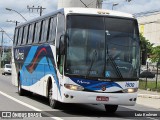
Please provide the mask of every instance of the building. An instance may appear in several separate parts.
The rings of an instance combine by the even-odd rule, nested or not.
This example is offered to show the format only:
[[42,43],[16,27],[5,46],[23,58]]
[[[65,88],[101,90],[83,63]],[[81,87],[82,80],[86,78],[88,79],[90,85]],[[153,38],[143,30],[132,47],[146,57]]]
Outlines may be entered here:
[[58,9],[68,7],[82,7],[97,8],[102,8],[102,1],[104,0],[58,0]]
[[157,11],[153,11],[142,13],[136,14],[137,20],[138,18],[139,29],[140,31],[146,39],[148,39],[152,44],[153,42],[155,47],[156,46],[160,45],[160,10],[155,10]]

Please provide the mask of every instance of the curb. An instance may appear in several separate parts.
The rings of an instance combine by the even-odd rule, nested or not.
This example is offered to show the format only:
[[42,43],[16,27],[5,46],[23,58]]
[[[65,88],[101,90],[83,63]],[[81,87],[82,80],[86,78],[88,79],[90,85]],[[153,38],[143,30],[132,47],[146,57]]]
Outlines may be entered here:
[[138,97],[147,98],[160,99],[160,95],[156,95],[146,94],[138,94]]

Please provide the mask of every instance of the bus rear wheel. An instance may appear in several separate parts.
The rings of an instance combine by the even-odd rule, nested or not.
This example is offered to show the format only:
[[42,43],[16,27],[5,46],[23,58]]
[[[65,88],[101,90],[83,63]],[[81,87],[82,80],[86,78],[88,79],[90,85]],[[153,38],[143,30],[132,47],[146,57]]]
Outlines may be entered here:
[[23,96],[25,92],[26,91],[21,88],[21,83],[19,79],[18,81],[18,94],[21,96]]
[[52,89],[52,85],[50,85],[48,92],[49,103],[51,107],[51,108],[56,109],[60,107],[60,102],[54,99],[53,99],[52,95],[53,93]]
[[107,113],[115,113],[118,107],[118,105],[105,105],[105,109]]

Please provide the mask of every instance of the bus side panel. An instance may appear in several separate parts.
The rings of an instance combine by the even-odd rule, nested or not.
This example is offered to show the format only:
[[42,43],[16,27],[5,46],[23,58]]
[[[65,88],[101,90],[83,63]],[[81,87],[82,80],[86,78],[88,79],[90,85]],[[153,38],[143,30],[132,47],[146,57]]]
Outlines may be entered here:
[[[52,52],[51,46],[47,45],[42,45],[40,46],[34,46],[23,48],[18,48],[14,51],[20,51],[20,54],[24,54],[23,58],[24,57],[22,62],[21,63],[20,76],[22,87],[23,88],[27,90],[31,91],[44,96],[47,96],[48,87],[47,89],[46,85],[47,87],[49,77],[51,77],[54,82],[52,82],[54,89],[54,96],[56,100],[57,98],[57,91],[58,89],[58,94],[61,94],[60,89],[59,80],[58,78],[56,65],[55,60],[53,54],[53,50]],[[28,51],[28,53],[25,53],[25,51]],[[17,62],[17,68],[18,66],[18,60]],[[17,56],[16,58],[18,58]],[[55,82],[55,86],[54,84]]]

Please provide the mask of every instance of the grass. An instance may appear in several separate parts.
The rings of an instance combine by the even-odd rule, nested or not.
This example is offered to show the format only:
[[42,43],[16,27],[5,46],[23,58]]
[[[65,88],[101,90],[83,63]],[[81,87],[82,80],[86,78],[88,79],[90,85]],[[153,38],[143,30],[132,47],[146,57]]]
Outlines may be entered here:
[[157,82],[157,91],[156,88],[156,81],[147,81],[147,86],[145,89],[146,84],[146,81],[144,80],[139,80],[139,88],[142,89],[146,90],[146,89],[150,89],[151,91],[155,91],[160,92],[160,81]]

